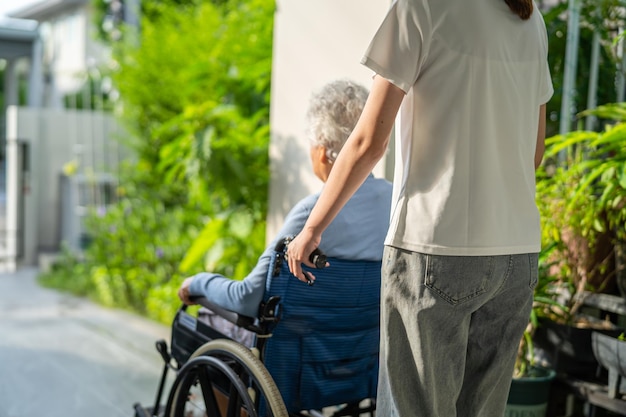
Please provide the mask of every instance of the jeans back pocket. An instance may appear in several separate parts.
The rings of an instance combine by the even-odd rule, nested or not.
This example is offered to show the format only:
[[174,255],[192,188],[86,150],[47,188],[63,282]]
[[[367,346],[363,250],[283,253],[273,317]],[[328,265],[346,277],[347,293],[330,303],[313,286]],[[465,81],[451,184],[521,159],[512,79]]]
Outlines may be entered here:
[[493,274],[494,265],[493,257],[473,256],[443,256],[425,255],[427,258],[425,280],[424,285],[448,302],[453,305],[463,303],[483,294],[487,291],[488,282]]

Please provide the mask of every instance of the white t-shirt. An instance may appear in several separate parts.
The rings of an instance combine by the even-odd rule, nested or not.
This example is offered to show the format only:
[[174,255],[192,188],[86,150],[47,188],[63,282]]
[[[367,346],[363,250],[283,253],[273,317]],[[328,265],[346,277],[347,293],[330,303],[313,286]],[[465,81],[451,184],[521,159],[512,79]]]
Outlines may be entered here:
[[393,4],[365,54],[362,63],[407,93],[402,104],[396,129],[402,156],[401,178],[396,177],[392,218],[386,244],[413,251],[432,254],[476,256],[540,252],[540,221],[535,199],[535,181],[534,160],[540,106],[549,100],[553,92],[547,59],[547,35],[544,21],[536,5],[530,20],[523,21],[501,0],[396,0]]

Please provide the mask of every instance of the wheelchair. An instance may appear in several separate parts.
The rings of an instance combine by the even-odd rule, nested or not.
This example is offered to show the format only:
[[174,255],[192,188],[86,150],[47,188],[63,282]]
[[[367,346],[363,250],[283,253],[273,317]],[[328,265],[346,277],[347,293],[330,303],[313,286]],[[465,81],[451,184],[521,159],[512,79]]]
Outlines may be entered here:
[[[197,299],[198,303],[238,327],[254,333],[252,346],[245,346],[190,314],[184,304],[177,312],[172,324],[171,347],[169,352],[165,340],[156,341],[156,347],[165,362],[153,406],[147,407],[135,403],[135,417],[189,417],[196,416],[219,417],[312,417],[374,416],[378,369],[381,261],[354,261],[328,258],[329,267],[312,271],[316,277],[314,285],[308,285],[296,279],[289,271],[285,258],[286,240],[274,248],[264,295],[257,318],[247,317],[215,305],[205,298]],[[164,396],[167,374],[172,369],[176,375],[168,393]]]

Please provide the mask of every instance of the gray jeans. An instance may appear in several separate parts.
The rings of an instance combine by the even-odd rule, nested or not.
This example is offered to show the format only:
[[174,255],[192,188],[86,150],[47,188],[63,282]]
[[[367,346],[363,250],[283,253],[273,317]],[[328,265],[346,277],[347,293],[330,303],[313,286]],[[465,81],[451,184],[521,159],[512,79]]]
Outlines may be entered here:
[[494,256],[434,256],[386,247],[383,259],[381,305],[381,336],[380,369],[377,406],[377,415],[383,417],[503,417],[517,351],[523,332],[529,320],[534,288],[538,277],[538,254]]

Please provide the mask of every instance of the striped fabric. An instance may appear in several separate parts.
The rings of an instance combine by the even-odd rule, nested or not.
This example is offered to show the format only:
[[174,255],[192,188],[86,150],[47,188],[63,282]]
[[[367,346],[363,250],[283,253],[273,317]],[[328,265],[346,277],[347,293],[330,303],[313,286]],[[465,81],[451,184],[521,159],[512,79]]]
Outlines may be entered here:
[[380,283],[381,262],[340,260],[331,258],[329,267],[313,271],[317,279],[313,287],[301,282],[291,275],[284,261],[277,276],[272,276],[272,267],[270,270],[264,299],[277,295],[282,298],[279,308],[280,320],[267,344],[263,361],[278,386],[289,412],[321,408],[375,397],[378,371]]

